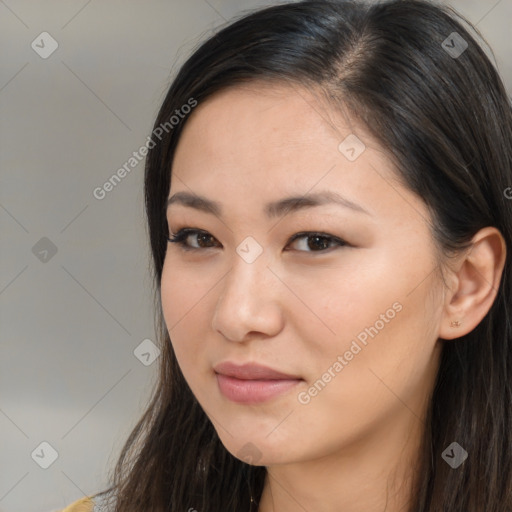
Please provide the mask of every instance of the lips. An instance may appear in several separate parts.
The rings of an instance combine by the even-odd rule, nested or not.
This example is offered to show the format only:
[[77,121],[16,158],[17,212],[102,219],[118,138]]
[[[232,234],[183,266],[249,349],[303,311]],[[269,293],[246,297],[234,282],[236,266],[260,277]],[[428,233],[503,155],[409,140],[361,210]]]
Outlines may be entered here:
[[240,365],[230,362],[225,362],[214,366],[218,387],[223,396],[230,400],[239,404],[257,404],[272,399],[289,391],[300,383],[303,379],[297,375],[287,374],[265,366],[253,363],[249,363]]
[[253,363],[248,363],[240,365],[227,361],[219,364],[214,367],[214,371],[218,374],[242,380],[301,380],[301,377],[296,375],[283,373],[266,366]]

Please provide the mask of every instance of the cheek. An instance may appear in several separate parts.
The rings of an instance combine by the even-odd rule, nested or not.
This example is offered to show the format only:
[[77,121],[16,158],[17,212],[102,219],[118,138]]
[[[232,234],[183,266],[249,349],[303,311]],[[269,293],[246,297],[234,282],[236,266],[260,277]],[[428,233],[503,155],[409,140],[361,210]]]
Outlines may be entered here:
[[163,315],[168,333],[179,364],[186,378],[190,372],[189,369],[203,337],[199,331],[204,313],[201,309],[203,300],[201,301],[208,289],[207,285],[200,287],[201,280],[193,278],[191,274],[173,262],[170,258],[166,258],[163,268],[161,283],[161,298]]
[[398,267],[396,261],[403,261],[394,250],[367,261],[362,259],[357,263],[350,259],[350,270],[325,269],[325,275],[318,274],[314,283],[305,275],[295,280],[294,290],[310,309],[300,306],[305,314],[290,314],[297,324],[295,329],[302,334],[304,355],[308,361],[315,362],[310,366],[308,376],[313,379],[321,378],[322,374],[337,361],[338,356],[346,356],[347,364],[337,375],[345,375],[335,380],[351,394],[359,395],[358,387],[364,382],[366,387],[372,381],[381,386],[377,378],[370,370],[399,385],[401,381],[414,381],[414,373],[425,371],[431,358],[436,338],[432,335],[433,329],[432,324],[436,322],[435,301],[428,297],[428,289],[434,283],[424,279],[430,269],[429,262],[417,258],[411,263],[402,263]]
[[[386,312],[400,297],[400,285],[390,272],[393,255],[386,255],[383,250],[380,254],[364,255],[360,252],[354,251],[343,256],[340,261],[325,267],[288,275],[284,280],[290,284],[295,294],[302,304],[295,303],[295,312],[288,312],[292,318],[301,323],[301,329],[317,334],[312,339],[314,346],[338,349],[350,344],[350,339],[378,319],[380,314]],[[297,316],[298,310],[303,312]],[[390,316],[396,311],[392,309]]]
[[215,276],[208,275],[201,266],[190,265],[185,264],[177,257],[173,254],[168,253],[165,259],[162,271],[161,290],[162,308],[168,329],[171,330],[171,334],[183,324],[190,323],[190,317],[197,316],[197,310],[212,284],[212,280]]
[[[410,293],[411,288],[404,282],[396,288],[389,287],[387,292],[376,298],[372,308],[366,308],[363,317],[351,323],[352,331],[347,333],[346,340],[338,345],[339,351],[347,349],[351,360],[341,373],[342,377],[338,380],[339,390],[346,394],[347,400],[351,396],[365,411],[399,407],[405,403],[411,410],[420,412],[420,404],[432,378],[436,367],[439,346],[436,342],[436,337],[432,335],[432,324],[436,322],[435,312],[424,290],[418,290],[414,293]],[[358,353],[350,356],[352,350]],[[352,411],[357,415],[357,410]]]

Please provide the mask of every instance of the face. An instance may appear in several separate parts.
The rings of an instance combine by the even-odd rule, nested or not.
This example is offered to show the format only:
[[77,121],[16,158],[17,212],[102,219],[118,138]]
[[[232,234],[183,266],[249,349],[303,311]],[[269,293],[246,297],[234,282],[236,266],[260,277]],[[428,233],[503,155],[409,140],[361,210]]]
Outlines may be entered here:
[[[175,354],[188,385],[212,422],[223,444],[234,456],[259,465],[281,464],[315,459],[347,449],[367,439],[385,440],[390,428],[422,414],[436,374],[440,351],[436,330],[441,320],[442,288],[433,271],[436,266],[433,241],[427,223],[428,213],[423,201],[398,183],[392,163],[385,151],[362,127],[329,109],[308,91],[257,85],[224,90],[197,107],[185,126],[174,157],[169,198],[184,192],[219,204],[202,209],[175,198],[166,211],[171,236],[184,228],[193,229],[178,243],[168,243],[161,284],[163,313]],[[248,372],[239,379],[216,373],[217,364],[223,363],[264,365],[289,377],[277,380],[275,375]],[[292,197],[300,199],[279,205],[281,200]]]

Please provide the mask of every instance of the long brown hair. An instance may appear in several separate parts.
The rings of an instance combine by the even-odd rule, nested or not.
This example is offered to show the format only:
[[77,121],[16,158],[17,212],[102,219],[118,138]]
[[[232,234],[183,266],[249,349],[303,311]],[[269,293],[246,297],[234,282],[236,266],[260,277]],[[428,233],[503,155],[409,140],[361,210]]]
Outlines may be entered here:
[[[168,234],[165,210],[172,174],[172,160],[181,133],[188,118],[182,115],[177,123],[169,120],[183,105],[202,102],[216,92],[244,81],[265,80],[321,88],[334,111],[343,103],[389,151],[404,184],[424,200],[433,216],[432,236],[443,257],[467,247],[475,233],[485,226],[497,226],[506,241],[507,255],[512,254],[512,110],[503,82],[488,57],[461,21],[471,28],[471,23],[448,6],[421,0],[397,0],[378,3],[321,0],[284,3],[252,12],[228,24],[194,50],[174,78],[157,117],[145,170],[145,204],[151,249],[156,322],[161,352],[159,374],[149,405],[123,447],[112,478],[112,486],[100,495],[111,496],[114,512],[207,512],[250,512],[250,494],[259,502],[267,469],[243,462],[226,451],[211,423],[190,390],[177,363],[161,311],[160,284]],[[444,345],[424,435],[424,452],[420,453],[421,477],[410,512],[512,512],[512,303],[511,258],[507,256],[498,293],[489,313],[471,333]],[[455,440],[470,454],[466,462],[454,471],[440,455]],[[485,42],[475,27],[471,29]]]

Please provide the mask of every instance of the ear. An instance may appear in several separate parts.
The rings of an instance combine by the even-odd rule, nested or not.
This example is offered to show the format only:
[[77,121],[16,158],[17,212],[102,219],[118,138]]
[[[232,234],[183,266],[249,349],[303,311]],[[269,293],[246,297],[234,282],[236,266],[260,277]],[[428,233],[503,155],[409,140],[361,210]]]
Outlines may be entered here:
[[500,231],[494,227],[487,227],[480,230],[472,239],[472,245],[459,259],[450,276],[452,284],[445,294],[444,301],[443,313],[439,329],[438,337],[447,340],[460,337],[472,331],[481,321],[489,311],[497,295],[506,258],[506,244]]

